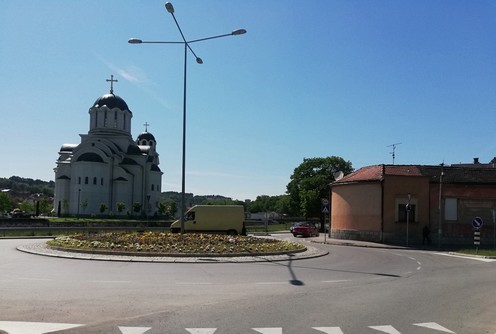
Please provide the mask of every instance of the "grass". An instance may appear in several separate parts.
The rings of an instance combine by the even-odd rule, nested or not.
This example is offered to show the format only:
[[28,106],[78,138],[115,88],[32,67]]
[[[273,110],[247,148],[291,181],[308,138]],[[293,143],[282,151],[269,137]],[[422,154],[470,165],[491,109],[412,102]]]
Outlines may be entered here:
[[217,234],[176,234],[160,232],[126,233],[80,233],[68,236],[59,237],[47,243],[51,247],[89,251],[95,251],[123,253],[143,253],[143,255],[154,254],[203,254],[226,255],[230,254],[243,255],[254,255],[280,253],[288,253],[302,251],[306,249],[304,245],[295,242],[247,236],[232,236]]
[[457,252],[470,255],[493,256],[496,257],[496,249],[480,249],[476,250],[474,247],[473,249],[462,249],[457,251]]

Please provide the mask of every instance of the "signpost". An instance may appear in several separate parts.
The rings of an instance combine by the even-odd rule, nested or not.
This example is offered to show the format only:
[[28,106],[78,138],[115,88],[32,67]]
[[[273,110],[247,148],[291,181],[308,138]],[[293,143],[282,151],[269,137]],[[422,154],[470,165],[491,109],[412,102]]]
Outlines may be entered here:
[[481,241],[480,234],[480,230],[483,225],[483,221],[481,217],[475,217],[472,222],[472,225],[475,230],[474,231],[474,246],[476,246],[476,253],[477,255],[480,244],[480,239]]
[[323,225],[323,229],[321,229],[324,233],[324,243],[326,243],[327,227],[327,216],[330,212],[329,206],[329,202],[327,199],[323,198],[322,197],[321,204],[322,202],[321,208],[321,212],[324,216]]

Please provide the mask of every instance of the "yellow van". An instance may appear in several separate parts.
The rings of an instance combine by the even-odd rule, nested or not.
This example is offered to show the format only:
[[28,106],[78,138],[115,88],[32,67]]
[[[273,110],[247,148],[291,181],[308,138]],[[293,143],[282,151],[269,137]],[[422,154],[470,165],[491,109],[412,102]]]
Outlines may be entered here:
[[[185,213],[184,232],[213,233],[223,233],[233,235],[239,234],[244,235],[246,234],[244,223],[244,207],[240,205],[196,205],[190,209]],[[177,220],[169,226],[172,233],[178,233],[181,229],[181,224],[180,220]]]

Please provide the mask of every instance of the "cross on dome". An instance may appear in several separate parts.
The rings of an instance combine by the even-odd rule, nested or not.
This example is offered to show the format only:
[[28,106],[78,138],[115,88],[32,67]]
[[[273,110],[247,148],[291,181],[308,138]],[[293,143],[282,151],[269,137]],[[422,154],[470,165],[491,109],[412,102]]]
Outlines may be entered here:
[[106,79],[106,81],[111,83],[110,92],[110,94],[113,94],[113,84],[114,82],[118,82],[118,80],[113,78],[115,77],[112,74],[110,79]]
[[147,130],[148,126],[149,126],[151,125],[147,122],[146,121],[143,125],[145,126],[145,132],[149,132]]

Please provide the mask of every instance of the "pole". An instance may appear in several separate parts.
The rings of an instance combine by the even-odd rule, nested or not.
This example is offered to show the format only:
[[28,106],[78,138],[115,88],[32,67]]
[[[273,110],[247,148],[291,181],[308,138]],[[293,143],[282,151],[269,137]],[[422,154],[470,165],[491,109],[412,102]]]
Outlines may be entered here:
[[441,248],[442,228],[442,185],[444,172],[443,169],[444,163],[445,162],[441,163],[441,170],[439,186],[439,191],[438,210],[438,246],[439,250]]
[[406,245],[408,248],[409,244],[409,225],[410,207],[411,196],[412,195],[408,194],[408,200],[406,208],[406,228]]
[[186,208],[185,197],[185,172],[186,156],[185,158],[186,152],[186,104],[187,70],[187,52],[188,46],[186,42],[184,44],[184,76],[183,99],[183,127],[182,150],[182,182],[181,205],[181,214],[180,218],[181,222],[181,234],[185,233],[185,221],[184,216]]

